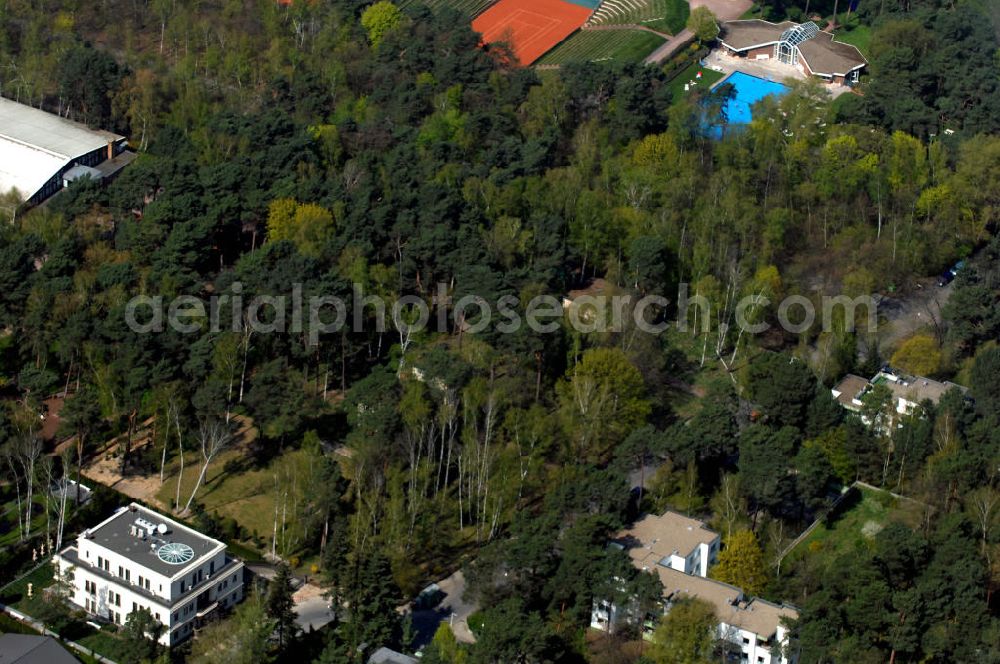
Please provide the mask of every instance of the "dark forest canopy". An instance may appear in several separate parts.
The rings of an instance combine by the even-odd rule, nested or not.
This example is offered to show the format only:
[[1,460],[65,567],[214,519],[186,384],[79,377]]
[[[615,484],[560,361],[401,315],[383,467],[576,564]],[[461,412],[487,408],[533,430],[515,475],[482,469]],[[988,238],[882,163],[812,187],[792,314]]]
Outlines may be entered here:
[[[513,66],[505,47],[482,48],[463,15],[407,4],[400,20],[371,33],[358,20],[368,2],[32,3],[11,0],[0,5],[2,94],[127,134],[141,156],[106,189],[84,181],[0,227],[0,445],[12,460],[37,436],[43,398],[68,388],[61,433],[81,443],[62,463],[70,475],[114,435],[128,442],[116,457],[124,474],[154,476],[184,450],[198,460],[212,424],[252,421],[257,435],[224,464],[223,477],[260,471],[269,510],[285,492],[290,534],[254,532],[208,508],[209,492],[181,497],[173,507],[219,537],[315,566],[336,600],[355,607],[316,644],[280,636],[285,658],[360,661],[377,644],[407,645],[394,610],[428,583],[463,567],[484,615],[481,642],[464,661],[444,636],[427,652],[427,662],[610,662],[587,650],[584,634],[592,602],[601,592],[655,596],[661,589],[605,545],[608,536],[641,511],[679,510],[707,520],[722,533],[754,529],[767,561],[765,598],[798,604],[803,662],[974,661],[996,642],[1000,546],[995,510],[1000,452],[998,401],[1000,138],[997,134],[997,36],[981,2],[862,2],[859,12],[874,28],[871,75],[857,95],[831,102],[815,81],[795,82],[785,97],[760,101],[750,125],[717,141],[706,127],[718,118],[722,90],[673,102],[665,72],[640,65],[579,64],[542,72]],[[247,328],[140,334],[126,324],[131,297],[289,295],[337,295],[353,306],[356,286],[389,299],[410,295],[431,305],[473,294],[493,303],[503,297],[563,296],[599,277],[612,294],[676,294],[682,281],[715,307],[708,323],[657,336],[636,331],[469,332],[466,319],[411,335],[377,328],[367,308],[364,329],[323,336],[316,345],[302,332],[257,333]],[[967,258],[930,337],[939,359],[933,376],[966,384],[881,436],[833,402],[828,386],[848,371],[871,376],[893,350],[838,318],[830,329],[749,338],[728,327],[736,297],[764,294],[775,304],[754,311],[755,320],[774,322],[782,295],[897,294]],[[892,527],[842,553],[845,562],[832,569],[801,561],[771,571],[778,553],[855,479],[908,495],[928,508],[917,528]],[[151,417],[153,446],[130,450],[139,425]],[[264,609],[248,602],[234,624],[249,631]],[[648,467],[647,491],[630,499],[629,480]],[[287,626],[283,589],[268,600]],[[10,485],[19,490],[29,480],[10,463]],[[805,3],[765,3],[773,15]]]

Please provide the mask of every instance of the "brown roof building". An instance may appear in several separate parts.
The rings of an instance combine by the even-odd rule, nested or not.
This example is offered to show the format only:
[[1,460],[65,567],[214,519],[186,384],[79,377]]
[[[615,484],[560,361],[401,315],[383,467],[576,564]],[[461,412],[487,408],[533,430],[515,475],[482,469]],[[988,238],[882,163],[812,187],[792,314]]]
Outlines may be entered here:
[[828,81],[841,84],[857,83],[861,70],[867,65],[867,61],[857,48],[851,45],[836,41],[832,33],[821,31],[814,22],[799,24],[787,21],[778,24],[758,19],[725,22],[721,27],[719,41],[731,55],[758,60],[774,60],[795,68],[808,75],[816,76]]
[[[610,545],[626,550],[636,568],[656,575],[663,586],[663,608],[667,613],[675,603],[686,598],[697,598],[711,605],[718,620],[717,635],[737,647],[741,653],[742,660],[762,664],[794,664],[795,654],[783,652],[788,642],[787,620],[797,620],[798,612],[790,606],[781,606],[756,598],[746,598],[740,588],[707,577],[708,567],[716,562],[720,544],[720,535],[705,527],[703,522],[669,511],[661,515],[646,515],[627,528],[616,534]],[[613,631],[616,625],[624,621],[636,622],[639,617],[635,606],[618,606],[609,600],[597,600],[592,610],[591,627],[605,631]],[[643,616],[647,637],[655,625],[656,617]]]
[[[831,389],[833,397],[846,409],[856,412],[861,412],[863,396],[877,385],[884,385],[891,395],[895,414],[892,419],[898,422],[901,417],[913,414],[924,400],[936,404],[951,390],[955,389],[964,394],[969,390],[948,380],[943,382],[920,376],[913,376],[898,372],[890,368],[884,368],[869,381],[854,374],[848,374]],[[891,423],[883,423],[878,427],[885,433],[892,432]],[[868,421],[867,416],[861,415],[863,424],[871,426],[872,422]]]

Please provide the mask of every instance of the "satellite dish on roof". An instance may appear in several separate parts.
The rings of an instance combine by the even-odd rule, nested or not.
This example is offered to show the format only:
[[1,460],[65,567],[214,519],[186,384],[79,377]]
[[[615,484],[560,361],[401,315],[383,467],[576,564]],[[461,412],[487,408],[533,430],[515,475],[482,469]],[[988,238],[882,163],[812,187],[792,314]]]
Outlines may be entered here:
[[160,523],[157,527],[157,532],[161,535],[162,535],[166,534],[168,529],[165,523]]

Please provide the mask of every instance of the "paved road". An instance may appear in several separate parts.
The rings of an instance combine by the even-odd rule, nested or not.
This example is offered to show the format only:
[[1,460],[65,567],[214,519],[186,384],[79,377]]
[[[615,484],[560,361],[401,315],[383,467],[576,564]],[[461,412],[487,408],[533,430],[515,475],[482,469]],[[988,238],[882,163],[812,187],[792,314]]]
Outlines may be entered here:
[[[752,0],[690,0],[689,4],[692,10],[701,6],[707,6],[717,17],[720,22],[737,19],[753,6]],[[645,59],[645,64],[660,65],[694,40],[694,35],[689,30],[685,29],[663,44]]]
[[475,643],[475,637],[469,629],[467,619],[478,607],[465,601],[462,596],[465,590],[466,583],[462,572],[458,571],[448,577],[436,582],[444,596],[437,605],[429,609],[414,611],[412,615],[413,627],[416,634],[415,648],[429,643],[440,622],[448,621],[458,641],[465,643]]
[[302,631],[317,630],[330,622],[334,619],[334,613],[329,607],[328,601],[323,595],[323,589],[311,584],[306,584],[294,593],[293,598],[295,603],[294,610],[296,614],[296,623]]
[[[334,619],[334,614],[329,605],[322,588],[311,583],[307,583],[298,577],[293,577],[292,586],[294,590],[293,597],[294,605],[293,609],[296,614],[296,623],[302,631],[317,630],[330,622]],[[276,573],[274,566],[266,563],[248,563],[247,568],[256,576],[266,581],[272,580]]]

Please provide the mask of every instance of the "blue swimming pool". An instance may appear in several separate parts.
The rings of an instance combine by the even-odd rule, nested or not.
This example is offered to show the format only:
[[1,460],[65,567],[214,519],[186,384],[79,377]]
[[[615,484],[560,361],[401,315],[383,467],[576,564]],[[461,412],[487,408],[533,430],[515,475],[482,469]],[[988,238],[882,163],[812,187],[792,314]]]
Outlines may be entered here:
[[[748,124],[752,119],[751,108],[752,104],[770,95],[783,95],[789,90],[785,85],[753,76],[740,72],[735,72],[719,83],[719,85],[730,84],[734,87],[735,96],[726,103],[725,108],[728,125]],[[721,135],[721,128],[717,129]]]

